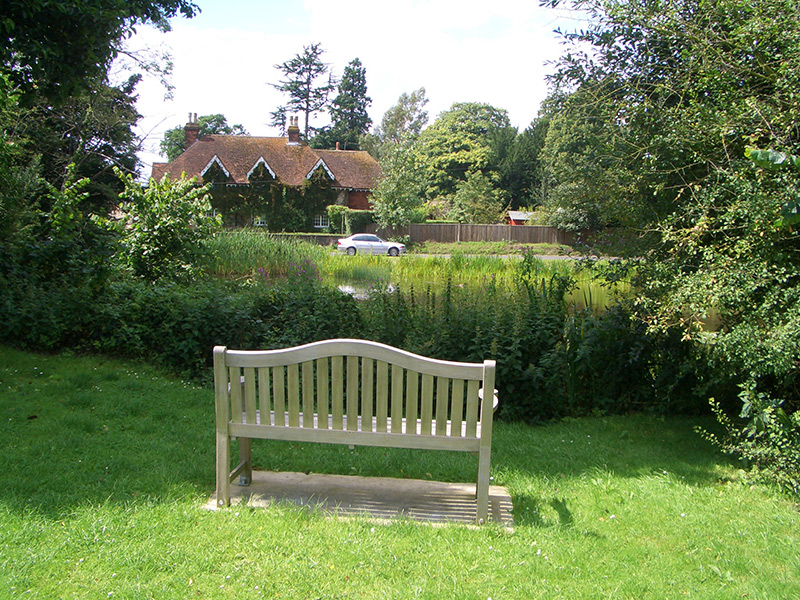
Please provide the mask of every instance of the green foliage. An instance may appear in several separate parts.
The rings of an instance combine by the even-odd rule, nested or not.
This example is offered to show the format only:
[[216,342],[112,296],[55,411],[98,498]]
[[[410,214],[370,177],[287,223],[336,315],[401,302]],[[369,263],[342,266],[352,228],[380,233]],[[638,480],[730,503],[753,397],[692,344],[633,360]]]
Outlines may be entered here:
[[505,204],[503,194],[494,188],[491,181],[480,172],[469,172],[465,181],[459,182],[451,201],[451,209],[447,217],[461,223],[497,223],[501,221],[505,211]]
[[[223,114],[201,115],[197,120],[197,124],[200,128],[198,134],[199,137],[216,134],[221,135],[249,135],[241,124],[229,125],[226,118]],[[166,156],[169,162],[175,160],[179,155],[185,151],[185,129],[183,125],[179,125],[166,131],[163,138],[160,143],[160,149],[162,154]]]
[[751,478],[757,481],[777,484],[780,489],[791,494],[800,495],[800,412],[787,414],[781,405],[782,401],[771,400],[764,394],[756,392],[753,385],[745,386],[740,395],[744,406],[741,416],[749,420],[751,425],[745,427],[735,424],[717,402],[712,397],[711,404],[718,421],[724,427],[724,433],[720,435],[698,428],[700,433],[725,453],[738,457],[750,471]]
[[114,236],[103,219],[84,213],[81,209],[88,181],[84,179],[76,181],[70,179],[63,190],[47,189],[48,202],[52,207],[50,212],[38,215],[37,226],[19,242],[0,243],[0,328],[4,340],[40,350],[50,350],[63,347],[80,347],[99,325],[93,307],[104,301],[110,276],[112,255],[116,249]]
[[113,286],[110,300],[101,307],[102,329],[91,341],[96,349],[126,356],[155,360],[175,371],[195,376],[204,376],[211,360],[211,351],[214,345],[221,344],[239,348],[263,349],[291,346],[333,337],[351,337],[357,333],[357,316],[352,298],[332,289],[320,286],[309,263],[299,263],[289,267],[289,277],[266,287],[262,284],[240,284],[210,280],[187,283],[159,282],[154,285],[135,281],[121,282]]
[[257,274],[264,279],[274,280],[287,276],[288,265],[301,263],[309,259],[319,264],[328,253],[323,246],[302,242],[284,237],[276,237],[256,229],[233,229],[223,231],[204,241],[208,262],[206,269],[212,275],[224,278],[252,277]]
[[564,185],[563,201],[582,193],[589,208],[597,206],[603,220],[621,223],[651,224],[692,202],[696,186],[714,185],[718,171],[736,169],[743,159],[746,145],[789,149],[796,141],[795,126],[800,116],[795,94],[799,83],[800,23],[794,0],[766,0],[755,3],[743,0],[638,3],[609,0],[578,0],[557,3],[588,12],[592,25],[585,30],[564,36],[591,50],[566,53],[553,80],[556,86],[554,115],[545,150],[557,186]]
[[445,197],[455,192],[459,181],[467,180],[467,173],[477,171],[487,173],[492,155],[490,136],[499,130],[510,128],[507,111],[486,104],[472,103],[455,103],[450,110],[444,112],[420,135],[418,149],[428,182],[427,194],[430,199]]
[[330,222],[330,229],[332,233],[340,233],[348,236],[357,233],[362,233],[366,230],[366,226],[374,222],[374,212],[371,210],[356,210],[343,206],[334,204],[327,206],[327,210]]
[[541,154],[549,127],[549,118],[545,115],[540,115],[521,133],[516,137],[506,157],[499,162],[498,170],[499,176],[499,186],[510,196],[512,208],[520,209],[524,206],[537,207],[545,201],[549,175],[544,166]]
[[376,221],[381,228],[401,227],[407,225],[419,214],[419,210],[423,203],[423,196],[426,183],[423,177],[423,167],[411,141],[409,140],[402,143],[392,145],[390,150],[381,159],[382,176],[373,191],[372,202]]
[[643,325],[635,321],[629,308],[621,304],[600,314],[573,308],[564,299],[574,282],[571,274],[547,273],[543,264],[530,253],[519,262],[515,287],[499,286],[491,276],[480,285],[452,286],[449,282],[441,292],[411,288],[401,292],[380,284],[373,287],[367,300],[360,303],[364,336],[425,355],[448,360],[479,361],[489,357],[498,360],[497,385],[502,399],[500,413],[504,419],[536,421],[598,413],[612,414],[640,410],[660,412],[697,412],[701,409],[693,393],[706,373],[701,359],[692,346],[676,337],[648,333]]
[[303,51],[288,61],[273,66],[283,74],[284,79],[275,84],[271,84],[275,89],[288,96],[288,102],[271,113],[273,126],[286,130],[286,116],[290,113],[301,113],[305,116],[304,135],[305,139],[309,140],[309,133],[315,130],[310,124],[311,117],[324,110],[328,103],[328,97],[335,87],[333,80],[328,76],[327,83],[318,84],[317,80],[328,75],[329,66],[321,61],[324,51],[319,43],[303,46]]
[[122,2],[85,2],[81,0],[60,0],[55,2],[40,0],[7,0],[4,4],[0,27],[0,68],[20,86],[26,95],[30,92],[55,101],[64,100],[83,90],[88,83],[103,79],[121,40],[133,33],[137,23],[149,23],[167,27],[166,20],[180,13],[189,19],[199,12],[197,5],[187,0],[133,0]]
[[211,216],[211,206],[208,194],[209,186],[197,187],[194,180],[181,179],[174,182],[165,176],[160,182],[152,178],[145,189],[129,175],[117,172],[125,186],[120,207],[122,217],[120,223],[123,233],[121,262],[137,276],[152,281],[162,278],[182,279],[198,274],[203,249],[202,241],[220,228],[222,224],[220,216]]
[[368,114],[367,110],[372,101],[367,95],[366,75],[365,70],[359,59],[355,58],[345,68],[342,78],[338,85],[338,94],[331,103],[329,110],[331,118],[331,126],[318,133],[309,143],[312,147],[333,149],[338,142],[342,150],[359,150],[359,141],[368,131],[372,121]]
[[[558,184],[567,191],[554,205],[568,209],[578,199],[576,210],[624,223],[657,224],[659,242],[639,265],[633,281],[637,317],[647,323],[650,331],[696,341],[712,367],[713,377],[704,382],[706,393],[716,396],[725,410],[736,403],[736,386],[745,384],[753,398],[771,399],[790,417],[800,408],[800,290],[797,222],[800,191],[800,175],[797,171],[799,106],[796,97],[800,82],[800,14],[793,0],[656,3],[633,3],[614,0],[579,0],[568,5],[588,11],[592,26],[567,38],[589,46],[591,51],[566,54],[556,75],[558,113],[552,118],[544,152]],[[778,438],[770,434],[759,438],[744,430],[727,448],[772,453]],[[781,467],[771,471],[779,480]],[[794,477],[788,462],[786,476]],[[786,435],[795,435],[787,423]]]
[[374,134],[367,136],[363,143],[366,149],[377,159],[383,159],[396,145],[416,142],[428,121],[428,114],[425,108],[428,101],[425,95],[425,88],[421,87],[410,94],[402,93],[396,104],[385,113],[379,126],[375,128]]

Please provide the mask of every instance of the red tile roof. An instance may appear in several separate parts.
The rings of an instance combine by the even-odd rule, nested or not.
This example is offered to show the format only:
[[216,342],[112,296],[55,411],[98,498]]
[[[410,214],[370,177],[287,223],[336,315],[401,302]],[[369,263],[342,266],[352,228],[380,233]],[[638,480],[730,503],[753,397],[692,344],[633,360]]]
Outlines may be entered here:
[[171,163],[153,163],[152,177],[159,179],[166,174],[177,177],[184,173],[188,176],[201,178],[202,171],[216,158],[230,175],[229,183],[248,184],[248,174],[262,157],[281,183],[292,186],[299,186],[322,158],[329,172],[335,176],[334,187],[369,190],[373,189],[382,170],[376,161],[365,151],[316,150],[304,145],[288,145],[287,137],[264,137],[212,135],[201,138]]

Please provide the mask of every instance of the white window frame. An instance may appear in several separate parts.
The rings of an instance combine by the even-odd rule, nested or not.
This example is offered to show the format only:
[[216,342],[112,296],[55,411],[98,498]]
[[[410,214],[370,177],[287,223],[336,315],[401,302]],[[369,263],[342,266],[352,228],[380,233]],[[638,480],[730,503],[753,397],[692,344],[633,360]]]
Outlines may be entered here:
[[315,229],[324,229],[330,227],[330,221],[328,213],[322,213],[314,216],[314,223],[313,225]]

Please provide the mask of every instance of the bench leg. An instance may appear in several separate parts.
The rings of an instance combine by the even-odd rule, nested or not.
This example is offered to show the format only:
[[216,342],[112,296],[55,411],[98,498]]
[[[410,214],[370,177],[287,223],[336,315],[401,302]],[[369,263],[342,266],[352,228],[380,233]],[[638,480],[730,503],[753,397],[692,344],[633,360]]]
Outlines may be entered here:
[[216,443],[216,490],[217,506],[221,507],[230,506],[230,441],[226,433],[218,431]]
[[252,440],[249,438],[239,438],[239,444],[240,464],[245,465],[240,475],[238,485],[243,486],[248,486],[252,480],[252,463],[251,452]]
[[488,505],[490,478],[490,449],[487,451],[482,450],[479,457],[478,474],[476,489],[477,505],[477,524],[485,524],[488,520]]

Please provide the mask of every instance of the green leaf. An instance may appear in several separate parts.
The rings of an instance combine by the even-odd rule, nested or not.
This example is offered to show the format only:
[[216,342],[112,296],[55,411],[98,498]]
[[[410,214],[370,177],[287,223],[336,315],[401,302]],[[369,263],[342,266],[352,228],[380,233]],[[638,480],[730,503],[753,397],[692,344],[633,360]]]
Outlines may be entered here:
[[758,167],[770,170],[775,170],[787,166],[793,167],[797,168],[800,164],[800,157],[793,155],[787,155],[786,153],[770,149],[766,150],[762,150],[749,147],[745,151],[745,156],[753,161]]

